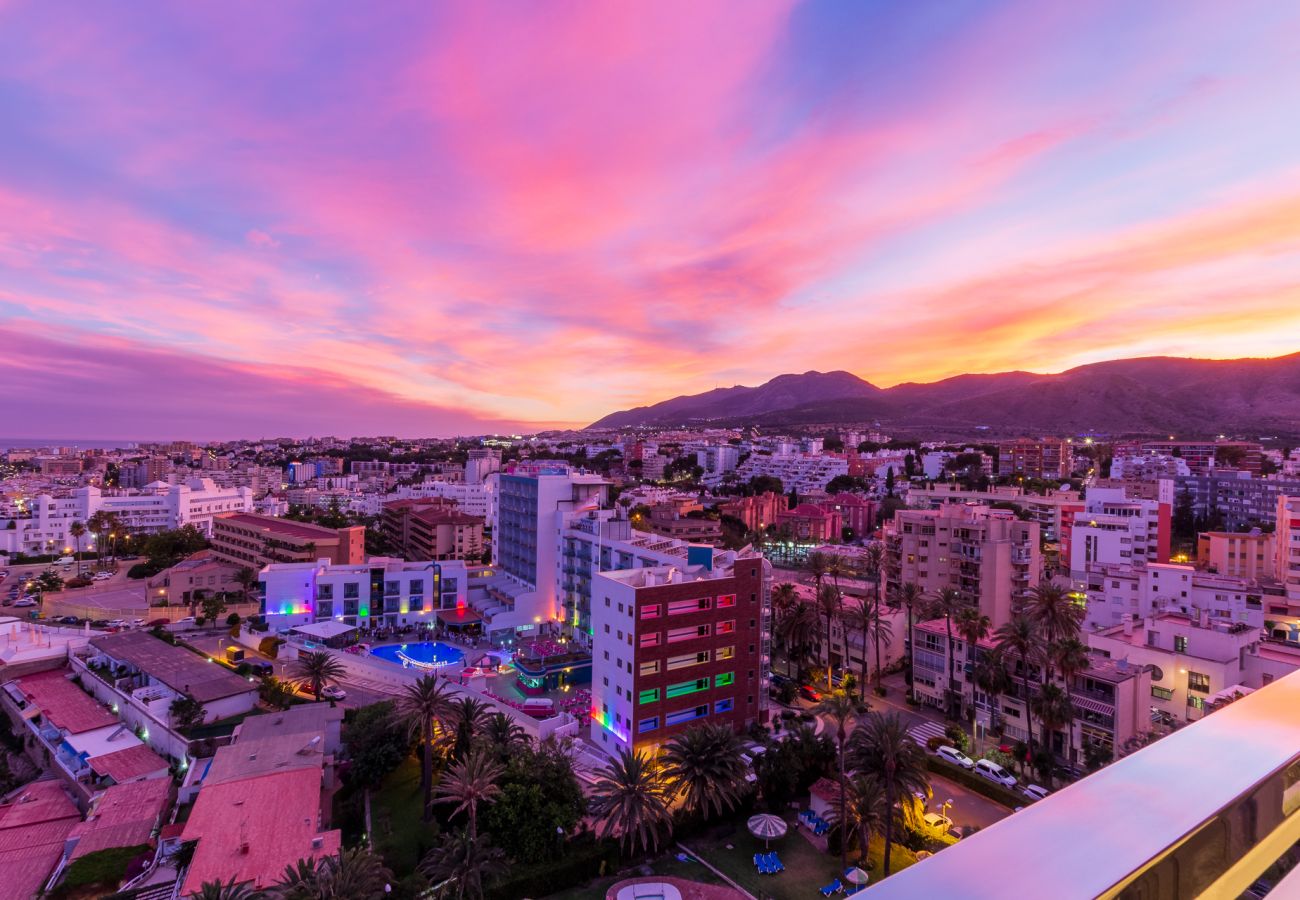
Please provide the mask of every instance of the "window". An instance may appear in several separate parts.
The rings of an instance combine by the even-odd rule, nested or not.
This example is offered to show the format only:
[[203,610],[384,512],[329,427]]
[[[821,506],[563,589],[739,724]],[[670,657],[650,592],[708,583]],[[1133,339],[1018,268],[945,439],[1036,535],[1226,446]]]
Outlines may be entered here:
[[1151,688],[1151,696],[1158,699],[1164,700],[1168,700],[1172,699],[1173,695],[1172,689],[1162,687],[1153,685]]
[[717,659],[721,661],[722,660],[733,659],[735,650],[734,646],[720,648],[717,652]]
[[657,716],[644,719],[639,722],[638,729],[638,733],[643,733],[655,730],[659,727],[659,719]]
[[423,579],[414,579],[409,582],[409,593],[412,595],[421,595],[424,591],[424,583]]
[[661,633],[656,631],[640,635],[639,640],[639,646],[643,648],[650,648],[659,646]]
[[710,679],[707,675],[692,681],[683,682],[671,685],[666,688],[665,695],[666,699],[673,699],[677,697],[709,689],[710,687]]
[[334,606],[332,600],[323,600],[318,603],[317,615],[321,618],[330,618],[333,616]]
[[735,630],[735,620],[729,620],[718,623],[716,633],[719,635],[733,634]]
[[666,643],[675,643],[709,636],[711,632],[711,625],[707,623],[696,626],[689,626],[680,628],[668,629]]
[[641,619],[648,619],[657,618],[660,613],[660,606],[657,604],[652,604],[641,607]]
[[[733,672],[728,672],[717,675],[715,679],[715,685],[718,687],[724,687],[734,684],[735,677]],[[753,673],[751,671],[751,678]]]
[[1010,706],[1003,705],[1003,714],[1008,717],[1019,719],[1021,715],[1020,709]]
[[735,595],[724,595],[718,597],[716,605],[718,609],[729,608],[736,606],[736,599]]
[[707,704],[702,705],[668,714],[665,719],[665,725],[669,726],[679,724],[703,717],[707,715],[709,708]]
[[1174,651],[1177,653],[1187,653],[1187,640],[1186,636],[1174,636]]
[[319,584],[317,590],[318,598],[322,600],[332,600],[334,595],[332,584]]
[[734,707],[734,701],[731,697],[715,702],[714,709],[714,713],[723,713],[732,711]]
[[409,606],[409,610],[412,612],[419,612],[423,611],[424,605],[424,598],[418,595],[414,595],[410,597]]
[[395,595],[400,593],[400,582],[395,580],[390,581],[385,581],[385,586],[384,590],[386,595]]
[[659,661],[654,661],[650,662],[645,662],[640,665],[640,676],[646,676],[658,674],[660,670],[660,665]]
[[642,690],[639,694],[638,703],[642,705],[653,703],[658,701],[661,693],[657,687],[652,689]]
[[674,601],[667,603],[667,614],[671,616],[676,615],[704,611],[711,609],[712,602],[712,598],[700,598],[696,599]]
[[[709,651],[702,651],[692,654],[688,654],[672,657],[667,660],[666,668],[670,671],[708,662],[710,657]],[[654,665],[656,673],[658,670],[658,662],[648,665]],[[644,667],[649,664],[642,664],[643,669],[642,674],[645,675]]]
[[345,599],[359,599],[359,583],[355,582],[348,582],[343,585],[344,589],[344,593],[343,595]]
[[1188,676],[1188,689],[1202,693],[1208,693],[1210,690],[1210,679],[1208,675],[1193,671],[1189,671]]

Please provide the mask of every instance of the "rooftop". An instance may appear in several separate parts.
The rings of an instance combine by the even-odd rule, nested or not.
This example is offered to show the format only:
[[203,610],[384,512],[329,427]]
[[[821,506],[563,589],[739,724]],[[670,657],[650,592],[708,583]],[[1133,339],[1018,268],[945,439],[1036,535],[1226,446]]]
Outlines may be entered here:
[[[138,779],[166,774],[170,764],[145,744],[141,743],[134,746],[89,758],[90,767],[101,776],[111,778],[119,786],[123,786]],[[160,776],[148,780],[166,782]]]
[[147,843],[169,803],[172,783],[166,779],[150,779],[110,787],[100,795],[88,813],[85,821],[77,824],[68,837],[80,839],[70,855],[71,860],[102,849],[133,846]]
[[38,895],[63,853],[67,835],[79,823],[80,813],[58,781],[38,781],[27,786],[15,800],[0,806],[0,897],[22,900]]
[[69,669],[64,668],[23,677],[11,683],[24,695],[29,704],[39,709],[48,722],[71,734],[77,734],[119,724],[115,716],[68,679]]
[[202,703],[257,690],[254,686],[228,670],[186,649],[169,644],[145,631],[130,630],[91,639],[91,646],[118,661],[133,667],[160,681],[177,693],[186,694]]
[[302,522],[252,513],[231,513],[216,516],[214,521],[225,521],[251,528],[286,536],[310,539],[336,539],[339,533],[334,529]]

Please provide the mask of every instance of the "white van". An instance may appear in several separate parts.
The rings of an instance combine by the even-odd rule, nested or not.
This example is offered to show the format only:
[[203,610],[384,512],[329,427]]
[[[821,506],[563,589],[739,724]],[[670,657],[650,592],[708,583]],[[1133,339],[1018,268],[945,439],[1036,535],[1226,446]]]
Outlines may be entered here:
[[982,776],[991,781],[1013,789],[1017,782],[1016,778],[998,764],[986,759],[980,759],[975,764],[975,771]]
[[62,556],[55,561],[57,565],[65,567],[71,566],[75,564],[75,558],[72,556]]

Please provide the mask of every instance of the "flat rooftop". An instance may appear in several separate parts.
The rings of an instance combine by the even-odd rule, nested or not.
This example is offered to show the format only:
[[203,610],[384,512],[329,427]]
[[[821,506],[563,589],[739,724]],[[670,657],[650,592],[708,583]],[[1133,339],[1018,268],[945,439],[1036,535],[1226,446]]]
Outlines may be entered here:
[[337,539],[339,533],[334,529],[298,521],[249,513],[232,513],[215,517],[213,521],[225,521],[264,531],[290,536],[308,539]]
[[94,638],[90,642],[93,648],[156,679],[178,693],[187,694],[201,703],[255,691],[256,687],[227,669],[186,649],[169,644],[145,631],[131,630]]

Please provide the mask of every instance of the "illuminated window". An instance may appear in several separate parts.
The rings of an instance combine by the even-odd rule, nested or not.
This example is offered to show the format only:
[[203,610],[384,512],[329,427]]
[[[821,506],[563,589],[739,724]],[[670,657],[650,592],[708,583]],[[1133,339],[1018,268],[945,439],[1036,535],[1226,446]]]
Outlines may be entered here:
[[706,623],[701,625],[681,628],[669,629],[667,633],[667,638],[666,642],[670,644],[709,636],[711,632],[711,625]]
[[[709,651],[703,651],[693,654],[687,654],[669,658],[667,661],[666,669],[670,671],[705,663],[709,662],[710,656]],[[658,670],[658,663],[653,663],[656,673]],[[643,664],[643,670],[645,666],[648,664]],[[644,670],[642,674],[647,674]]]
[[717,608],[727,608],[734,607],[736,603],[736,599],[735,595],[724,595],[717,598]]
[[642,705],[653,703],[659,701],[660,692],[658,688],[642,690],[639,694],[638,703]]
[[714,713],[721,713],[733,711],[734,706],[734,702],[732,698],[727,698],[716,702],[714,706]]
[[665,719],[665,724],[670,726],[694,720],[708,715],[709,708],[707,704],[703,704],[693,708],[678,711],[667,715]]
[[655,730],[659,727],[659,719],[657,716],[644,719],[639,722],[638,729],[638,733],[643,733]]
[[1210,679],[1208,675],[1193,671],[1189,671],[1188,676],[1188,689],[1202,693],[1208,693],[1210,690]]
[[670,602],[667,606],[667,614],[671,616],[676,615],[709,610],[712,604],[712,598],[698,598],[700,599],[683,600]]
[[718,687],[723,687],[733,685],[735,678],[734,673],[730,672],[718,674],[715,679],[715,685]]
[[735,650],[734,646],[727,646],[729,647],[720,648],[717,652],[717,659],[722,660],[733,659]]
[[640,664],[640,676],[657,675],[660,670],[660,664],[657,660],[652,662],[645,662]]
[[640,647],[645,648],[650,648],[659,646],[660,642],[660,632],[656,631],[640,635],[639,640]]
[[683,682],[671,685],[666,688],[665,695],[666,699],[671,699],[688,694],[710,689],[710,679],[707,675],[692,681]]
[[718,623],[716,631],[717,635],[725,635],[734,633],[735,629],[735,620],[729,620]]
[[660,613],[660,606],[657,604],[652,604],[641,607],[641,619],[648,619],[657,618]]

